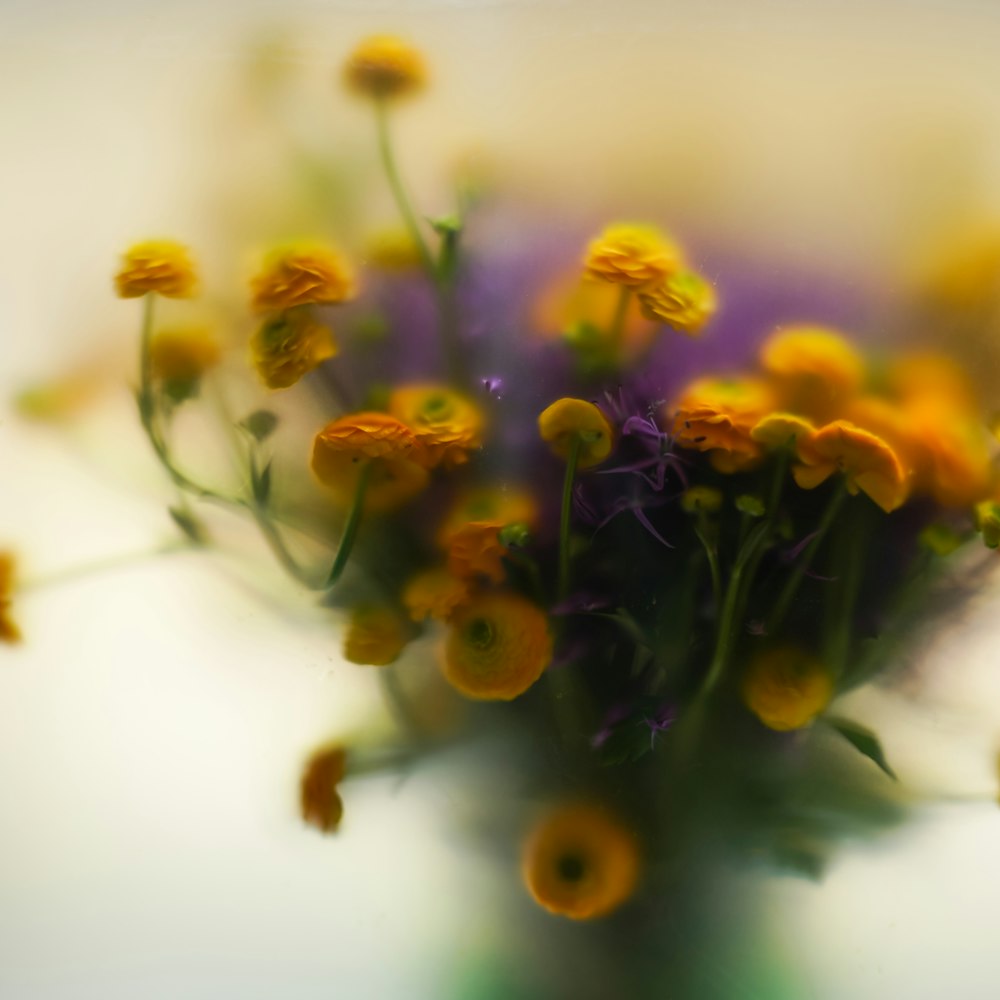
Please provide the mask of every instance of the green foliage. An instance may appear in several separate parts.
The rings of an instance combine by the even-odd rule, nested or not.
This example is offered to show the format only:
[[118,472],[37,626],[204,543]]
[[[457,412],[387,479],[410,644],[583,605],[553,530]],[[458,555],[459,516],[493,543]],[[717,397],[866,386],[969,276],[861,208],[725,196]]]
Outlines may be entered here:
[[880,741],[872,731],[854,722],[836,717],[825,717],[824,721],[848,741],[859,752],[870,759],[888,776],[894,780],[898,780],[897,776],[886,760]]

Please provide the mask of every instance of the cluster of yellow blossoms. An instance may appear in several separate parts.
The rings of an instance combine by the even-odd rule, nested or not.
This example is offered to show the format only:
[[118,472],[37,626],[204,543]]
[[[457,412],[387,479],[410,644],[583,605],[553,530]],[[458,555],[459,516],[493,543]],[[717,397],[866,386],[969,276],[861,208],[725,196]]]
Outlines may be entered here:
[[838,472],[844,475],[849,493],[864,492],[885,511],[895,510],[911,496],[923,495],[946,507],[968,507],[990,496],[994,486],[988,437],[973,390],[954,363],[944,356],[917,353],[899,355],[881,366],[870,366],[845,337],[832,330],[804,327],[781,330],[766,341],[760,352],[761,375],[699,379],[684,389],[666,411],[677,444],[707,453],[714,468],[725,473],[747,471],[761,462],[767,451],[790,446],[794,455],[793,475],[800,488],[813,489]]

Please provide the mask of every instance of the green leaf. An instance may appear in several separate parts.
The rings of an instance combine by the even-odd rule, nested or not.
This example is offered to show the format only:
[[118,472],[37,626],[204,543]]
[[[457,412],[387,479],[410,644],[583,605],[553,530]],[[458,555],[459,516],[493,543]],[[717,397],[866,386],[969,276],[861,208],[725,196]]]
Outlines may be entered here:
[[266,440],[275,430],[278,424],[278,417],[273,412],[265,410],[256,410],[238,423],[238,427],[243,430],[259,442]]
[[759,497],[747,494],[742,494],[736,498],[735,505],[737,510],[752,517],[762,517],[766,512],[765,505]]
[[824,721],[839,733],[856,749],[871,760],[888,776],[894,780],[898,780],[897,776],[886,760],[881,744],[877,736],[870,730],[852,721],[834,717],[825,717]]
[[168,512],[173,521],[182,532],[193,544],[202,545],[207,542],[207,532],[203,526],[188,510],[178,507],[169,507]]
[[259,472],[254,475],[252,485],[254,498],[259,506],[266,507],[270,498],[271,490],[271,475],[272,461],[269,460],[263,468]]

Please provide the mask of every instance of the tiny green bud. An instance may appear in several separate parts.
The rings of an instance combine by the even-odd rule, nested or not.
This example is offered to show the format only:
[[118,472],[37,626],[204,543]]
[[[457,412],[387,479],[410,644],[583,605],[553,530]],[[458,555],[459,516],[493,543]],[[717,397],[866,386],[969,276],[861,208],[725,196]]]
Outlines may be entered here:
[[701,512],[716,512],[721,508],[723,501],[723,495],[721,491],[712,487],[700,485],[691,487],[682,494],[680,501],[682,509],[689,514]]
[[759,497],[748,494],[742,494],[736,498],[735,503],[736,508],[741,512],[752,517],[761,517],[767,512],[763,502]]

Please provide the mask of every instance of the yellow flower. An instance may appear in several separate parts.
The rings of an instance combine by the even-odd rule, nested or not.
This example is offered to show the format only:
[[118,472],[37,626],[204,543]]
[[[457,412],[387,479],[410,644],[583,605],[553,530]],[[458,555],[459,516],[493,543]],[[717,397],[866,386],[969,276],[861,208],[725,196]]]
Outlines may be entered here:
[[250,347],[251,361],[262,381],[271,389],[285,389],[297,383],[301,378],[338,353],[338,347],[329,328],[311,319],[307,311],[292,308],[264,321],[251,338]]
[[574,438],[580,442],[577,461],[578,468],[585,468],[601,463],[610,453],[613,445],[614,435],[611,426],[598,407],[592,403],[581,399],[563,398],[553,403],[542,412],[537,420],[540,435],[554,453],[563,458],[568,457]]
[[196,282],[195,269],[187,247],[177,242],[169,240],[151,240],[133,245],[124,253],[122,266],[115,278],[118,295],[123,298],[140,297],[148,293],[154,293],[173,298],[187,298],[194,293]]
[[763,650],[753,658],[743,678],[742,691],[744,703],[768,728],[779,731],[795,730],[808,725],[829,703],[834,693],[833,679],[821,662],[807,652],[792,646],[782,646]]
[[774,380],[781,396],[783,407],[822,420],[835,415],[834,411],[839,402],[859,391],[865,376],[865,364],[860,354],[839,332],[822,327],[804,326],[779,330],[766,340],[760,351],[761,366]]
[[775,412],[765,417],[751,429],[751,438],[768,449],[779,449],[791,445],[800,439],[807,437],[814,432],[815,428],[811,422],[794,414],[782,412]]
[[345,67],[344,78],[349,88],[361,94],[377,98],[397,97],[420,90],[425,84],[427,75],[423,58],[420,52],[399,38],[387,35],[371,36],[362,41],[351,54]]
[[808,437],[797,440],[797,452],[801,463],[793,466],[793,475],[797,484],[804,489],[814,488],[838,471],[844,474],[848,491],[852,494],[862,491],[887,513],[893,511],[905,501],[908,493],[907,475],[896,453],[883,439],[844,420],[838,420],[824,426]]
[[688,271],[678,271],[657,284],[640,291],[638,297],[642,312],[648,319],[664,323],[679,332],[696,337],[717,309],[717,297],[713,286],[698,274]]
[[152,376],[164,382],[177,384],[197,382],[206,371],[217,364],[221,357],[220,345],[210,331],[200,327],[187,327],[161,330],[152,336],[149,347]]
[[346,763],[346,752],[342,747],[334,746],[320,749],[313,754],[305,766],[300,782],[300,807],[303,820],[324,833],[333,833],[339,826],[343,813],[343,804],[338,788],[345,775]]
[[522,873],[527,889],[536,902],[551,913],[579,920],[596,918],[609,914],[632,896],[638,881],[641,867],[639,844],[632,832],[610,813],[590,803],[572,803],[553,809],[534,829],[525,842],[522,857]]
[[342,303],[355,295],[355,281],[352,269],[344,257],[335,249],[320,244],[300,243],[277,248],[266,257],[261,270],[251,281],[253,308],[259,312],[286,310],[298,306]]
[[429,618],[446,622],[458,608],[468,601],[470,592],[468,580],[456,576],[443,566],[420,572],[409,580],[403,592],[402,600],[413,621],[422,621]]
[[15,587],[15,571],[16,563],[13,554],[9,552],[0,552],[0,642],[14,644],[21,641],[22,634],[11,613],[12,600]]
[[710,513],[718,511],[721,507],[723,502],[723,495],[721,491],[712,487],[700,485],[689,487],[681,496],[680,501],[682,509],[688,513],[695,513],[701,511]]
[[467,462],[470,451],[481,447],[482,415],[477,406],[464,395],[444,385],[433,383],[421,383],[397,387],[390,395],[387,408],[390,414],[409,426],[425,447],[430,468],[441,464],[450,469]]
[[679,446],[708,452],[713,466],[725,474],[750,468],[759,461],[763,453],[761,446],[751,438],[751,431],[763,418],[774,410],[774,395],[769,386],[760,379],[704,377],[690,384],[682,393],[678,401],[666,410],[673,420],[672,428],[675,440]]
[[367,468],[368,481],[364,499],[365,510],[386,511],[402,505],[412,499],[425,488],[429,480],[424,449],[411,429],[391,416],[375,412],[363,412],[342,417],[329,423],[317,433],[313,447],[311,463],[314,474],[342,503],[350,503],[354,496],[363,469]]
[[456,612],[451,619],[445,650],[444,677],[455,689],[468,697],[485,700],[510,700],[521,694],[537,681],[552,659],[552,641],[546,616],[538,607],[515,593],[496,591],[478,596]]
[[[592,350],[598,353],[608,347],[611,322],[618,304],[620,290],[612,284],[581,279],[577,270],[561,275],[546,287],[532,309],[531,322],[543,335],[563,337],[573,347],[581,351]],[[649,344],[657,329],[642,315],[637,297],[630,296],[622,326],[622,339],[630,354],[639,354]]]
[[585,273],[588,278],[636,288],[659,282],[678,269],[682,262],[681,251],[655,227],[635,224],[616,224],[605,229],[603,233],[589,244],[584,261]]
[[352,610],[344,640],[343,655],[348,662],[360,665],[385,666],[395,661],[403,650],[410,638],[409,626],[399,613],[389,607],[362,605]]
[[888,393],[905,405],[930,399],[949,404],[962,410],[975,411],[979,409],[979,401],[973,385],[966,372],[953,357],[940,352],[926,351],[914,351],[894,357],[885,368],[884,379]]
[[489,488],[475,490],[461,497],[446,519],[439,533],[438,542],[448,555],[448,571],[456,577],[467,579],[482,575],[495,582],[502,581],[505,574],[502,558],[507,550],[500,539],[501,530],[511,525],[523,524],[531,528],[537,522],[538,510],[532,496],[519,491]]

